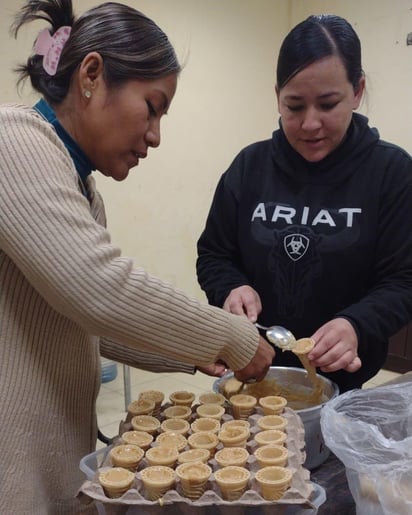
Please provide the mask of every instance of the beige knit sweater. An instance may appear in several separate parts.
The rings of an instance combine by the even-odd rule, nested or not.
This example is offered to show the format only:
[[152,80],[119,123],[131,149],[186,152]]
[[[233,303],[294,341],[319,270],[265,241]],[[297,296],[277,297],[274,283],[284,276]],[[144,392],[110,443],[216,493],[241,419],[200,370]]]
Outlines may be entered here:
[[74,496],[85,478],[79,470],[79,459],[94,450],[96,438],[95,402],[100,380],[99,338],[103,355],[143,368],[166,370],[192,371],[193,364],[206,365],[220,358],[236,370],[246,366],[255,353],[258,341],[257,330],[245,318],[231,315],[195,300],[134,265],[132,259],[122,256],[104,226],[103,205],[91,178],[88,184],[92,199],[90,204],[80,190],[76,171],[69,154],[51,126],[30,107],[0,106],[0,447],[0,514],[5,515],[45,515],[81,513]]

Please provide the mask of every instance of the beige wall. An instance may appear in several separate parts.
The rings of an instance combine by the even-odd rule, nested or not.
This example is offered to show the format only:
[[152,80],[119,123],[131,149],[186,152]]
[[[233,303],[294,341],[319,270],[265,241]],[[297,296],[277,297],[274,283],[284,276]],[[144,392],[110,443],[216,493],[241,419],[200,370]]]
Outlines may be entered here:
[[412,154],[412,46],[406,46],[407,33],[412,32],[412,0],[292,0],[291,21],[293,25],[310,14],[331,13],[345,17],[351,22],[361,39],[363,56],[363,67],[366,75],[367,97],[360,111],[368,115],[371,124],[378,127],[382,137],[404,147]]
[[[124,2],[137,7],[156,20],[169,36],[182,60],[186,62],[172,107],[162,124],[162,143],[159,149],[150,151],[149,158],[132,171],[125,183],[117,183],[96,173],[99,187],[105,199],[113,241],[121,246],[125,254],[133,256],[136,264],[160,276],[199,298],[205,298],[197,285],[195,274],[196,241],[202,229],[217,180],[239,150],[250,142],[268,137],[277,124],[277,115],[274,93],[275,63],[280,42],[291,26],[312,13],[331,12],[345,16],[353,23],[363,42],[364,66],[368,79],[369,97],[362,109],[379,128],[384,137],[412,151],[409,133],[412,126],[412,47],[406,47],[406,35],[412,28],[412,0],[381,1],[377,0],[222,0],[138,0]],[[23,29],[17,42],[8,37],[7,28],[17,4],[15,0],[2,0],[0,11],[0,101],[19,101],[11,68],[29,53],[34,35],[40,28]],[[96,3],[89,0],[74,0],[75,8],[80,12]],[[32,102],[34,98],[26,87],[22,100]]]

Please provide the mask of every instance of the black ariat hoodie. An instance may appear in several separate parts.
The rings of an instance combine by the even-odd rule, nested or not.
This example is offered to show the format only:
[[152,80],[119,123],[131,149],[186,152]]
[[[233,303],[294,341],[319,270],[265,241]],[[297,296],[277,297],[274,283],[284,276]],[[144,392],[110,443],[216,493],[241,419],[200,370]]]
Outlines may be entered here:
[[[352,323],[359,337],[359,353],[363,366],[356,374],[340,371],[325,375],[337,383],[342,391],[359,387],[382,367],[386,359],[388,339],[412,318],[412,160],[407,152],[396,146],[380,140],[377,130],[369,128],[367,118],[355,113],[345,140],[337,149],[320,162],[310,164],[291,148],[281,128],[273,133],[272,139],[255,143],[242,150],[222,177],[217,187],[205,228],[198,242],[197,274],[199,282],[211,304],[222,306],[231,289],[248,284],[259,293],[263,307],[259,322],[264,325],[282,325],[290,329],[298,338],[311,336],[321,325],[333,318],[345,317]],[[301,366],[298,360],[291,352],[277,352],[274,365]]]

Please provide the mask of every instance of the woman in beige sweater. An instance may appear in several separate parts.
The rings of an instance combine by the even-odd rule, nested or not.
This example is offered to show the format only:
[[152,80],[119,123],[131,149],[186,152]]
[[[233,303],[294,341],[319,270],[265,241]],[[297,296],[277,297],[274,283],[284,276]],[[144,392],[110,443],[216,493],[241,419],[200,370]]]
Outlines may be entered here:
[[208,373],[220,375],[223,365],[235,370],[238,379],[263,378],[275,354],[246,317],[233,315],[201,303],[138,268],[113,245],[105,226],[103,205],[90,172],[95,169],[117,180],[124,180],[130,170],[160,141],[159,122],[173,98],[180,68],[166,35],[150,20],[130,7],[112,3],[100,5],[75,19],[70,0],[29,1],[16,18],[15,32],[26,22],[39,18],[49,20],[51,27],[38,35],[33,54],[20,69],[20,80],[29,77],[34,88],[44,97],[33,108],[14,105],[0,106],[0,395],[1,417],[0,514],[75,514],[86,510],[74,498],[84,478],[79,470],[79,459],[94,450],[96,438],[95,404],[100,382],[100,355],[135,366],[157,371],[176,370],[193,373],[195,365]]

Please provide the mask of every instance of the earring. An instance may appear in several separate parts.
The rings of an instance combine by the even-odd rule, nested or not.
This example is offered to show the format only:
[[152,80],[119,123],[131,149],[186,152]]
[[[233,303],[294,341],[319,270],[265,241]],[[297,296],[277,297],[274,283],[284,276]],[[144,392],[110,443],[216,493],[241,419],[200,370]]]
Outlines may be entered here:
[[89,90],[85,90],[84,92],[84,96],[88,99],[90,99],[92,95],[92,92]]

